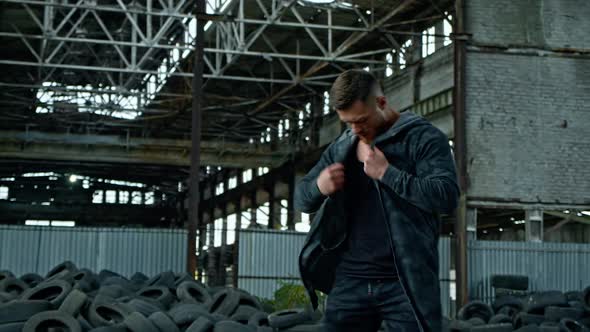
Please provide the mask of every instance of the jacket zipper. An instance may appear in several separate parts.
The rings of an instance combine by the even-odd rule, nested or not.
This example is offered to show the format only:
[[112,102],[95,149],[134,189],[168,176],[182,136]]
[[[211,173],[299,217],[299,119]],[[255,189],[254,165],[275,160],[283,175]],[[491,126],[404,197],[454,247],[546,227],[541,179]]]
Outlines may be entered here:
[[424,332],[424,329],[420,321],[417,316],[414,306],[408,294],[404,285],[403,278],[399,272],[399,269],[397,264],[396,259],[395,251],[392,239],[391,231],[387,222],[386,218],[385,210],[383,205],[383,201],[379,185],[377,180],[373,180],[378,194],[381,208],[383,216],[383,220],[388,234],[388,240],[394,261],[394,264],[397,271],[398,277],[400,281],[400,284],[404,293],[411,305],[412,311],[421,332]]

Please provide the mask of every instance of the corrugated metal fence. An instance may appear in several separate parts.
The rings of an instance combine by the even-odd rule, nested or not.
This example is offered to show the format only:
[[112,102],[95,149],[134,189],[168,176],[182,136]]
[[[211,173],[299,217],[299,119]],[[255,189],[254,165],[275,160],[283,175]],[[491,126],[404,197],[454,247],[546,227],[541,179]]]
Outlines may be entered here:
[[0,226],[0,270],[4,269],[9,270],[17,275],[32,272],[44,275],[54,266],[66,260],[73,261],[79,268],[88,268],[97,272],[103,269],[108,269],[129,277],[136,272],[141,272],[149,276],[168,270],[179,272],[185,271],[187,235],[186,230],[176,229],[99,228],[76,228],[17,226]]
[[274,293],[279,287],[279,281],[301,284],[299,277],[298,256],[306,237],[305,233],[290,231],[280,231],[253,229],[242,229],[239,236],[238,267],[238,287],[248,291],[257,296],[270,299],[274,297]]
[[497,274],[525,275],[529,277],[529,290],[533,291],[540,290],[559,290],[563,291],[576,290],[581,290],[590,284],[590,245],[586,244],[560,243],[546,243],[491,241],[470,241],[468,245],[468,263],[469,293],[472,298],[490,301],[494,296],[490,281],[490,275]]
[[[239,241],[238,274],[238,287],[243,289],[257,296],[265,298],[274,298],[274,292],[280,287],[279,281],[285,281],[291,283],[300,284],[298,264],[298,256],[307,234],[293,231],[251,230],[240,230]],[[441,287],[441,300],[443,308],[443,313],[448,314],[451,310],[450,287],[451,282],[450,278],[451,250],[451,239],[444,237],[439,242],[439,257],[440,261],[439,272]]]

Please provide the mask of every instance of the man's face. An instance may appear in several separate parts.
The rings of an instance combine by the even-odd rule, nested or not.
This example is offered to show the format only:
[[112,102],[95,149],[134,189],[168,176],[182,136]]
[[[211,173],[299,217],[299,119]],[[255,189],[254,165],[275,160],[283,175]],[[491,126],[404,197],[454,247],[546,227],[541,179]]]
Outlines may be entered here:
[[358,136],[360,140],[368,144],[377,136],[379,128],[383,125],[383,116],[377,109],[374,97],[369,99],[366,103],[359,100],[355,101],[350,108],[343,110],[337,110],[340,120],[344,122],[350,126],[354,134]]

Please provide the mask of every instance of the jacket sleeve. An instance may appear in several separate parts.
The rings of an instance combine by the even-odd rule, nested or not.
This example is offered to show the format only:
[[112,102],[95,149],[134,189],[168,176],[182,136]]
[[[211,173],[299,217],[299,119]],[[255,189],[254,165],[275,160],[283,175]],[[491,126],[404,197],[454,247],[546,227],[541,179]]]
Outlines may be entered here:
[[416,175],[401,170],[390,164],[382,178],[381,182],[391,189],[403,199],[423,210],[432,213],[439,213],[452,214],[458,204],[460,189],[457,183],[457,175],[453,156],[446,135],[435,127],[427,127],[427,130],[417,133],[417,140],[415,153]]
[[333,163],[331,158],[330,151],[333,144],[330,144],[322,154],[319,161],[315,165],[296,185],[294,196],[294,206],[296,210],[306,213],[312,213],[317,211],[327,196],[324,196],[320,191],[317,185],[317,179],[322,170]]

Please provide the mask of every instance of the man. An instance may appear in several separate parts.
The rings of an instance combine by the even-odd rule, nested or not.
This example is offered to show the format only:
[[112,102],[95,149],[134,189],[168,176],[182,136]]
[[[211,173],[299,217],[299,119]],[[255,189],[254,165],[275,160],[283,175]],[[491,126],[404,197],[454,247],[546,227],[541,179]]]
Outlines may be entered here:
[[327,304],[323,322],[326,331],[377,331],[383,322],[387,331],[441,331],[440,293],[438,275],[438,257],[439,213],[451,214],[457,205],[459,193],[454,162],[446,135],[423,118],[411,112],[398,113],[389,105],[377,80],[370,73],[360,70],[350,70],[341,74],[334,83],[330,92],[331,107],[336,110],[340,119],[350,127],[324,151],[319,161],[297,185],[295,192],[295,208],[306,213],[316,213],[299,259],[301,277],[315,309],[317,305],[316,289],[328,294]]

